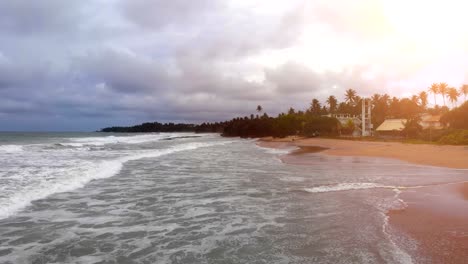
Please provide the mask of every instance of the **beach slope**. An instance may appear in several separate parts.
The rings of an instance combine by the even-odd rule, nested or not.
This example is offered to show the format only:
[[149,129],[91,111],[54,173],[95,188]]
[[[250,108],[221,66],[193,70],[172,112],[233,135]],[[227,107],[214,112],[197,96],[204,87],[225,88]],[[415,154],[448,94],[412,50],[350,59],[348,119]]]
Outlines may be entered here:
[[462,169],[468,169],[468,146],[433,145],[427,144],[408,144],[397,142],[383,142],[333,139],[311,138],[290,137],[281,139],[267,138],[260,138],[259,145],[267,147],[282,147],[286,146],[309,147],[317,147],[324,148],[324,154],[343,156],[361,156],[378,157],[396,159],[412,163],[431,166],[444,167]]

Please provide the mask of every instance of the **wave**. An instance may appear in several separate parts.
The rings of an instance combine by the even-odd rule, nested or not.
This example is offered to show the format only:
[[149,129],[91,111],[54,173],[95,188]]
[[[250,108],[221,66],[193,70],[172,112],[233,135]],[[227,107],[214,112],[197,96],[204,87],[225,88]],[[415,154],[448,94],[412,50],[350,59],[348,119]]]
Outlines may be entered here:
[[184,137],[184,134],[179,133],[175,134],[168,134],[162,133],[160,134],[147,134],[143,135],[121,136],[114,136],[96,137],[76,138],[72,138],[68,139],[72,142],[60,143],[60,145],[70,147],[96,146],[101,146],[109,144],[117,144],[121,143],[128,144],[139,144],[149,142],[153,142],[163,140],[167,140]]
[[[200,148],[232,143],[234,141],[225,141],[221,142],[201,143],[188,143],[174,146],[167,149],[149,151],[122,157],[112,160],[97,162],[87,161],[76,167],[72,167],[64,170],[55,170],[52,168],[43,168],[50,171],[44,171],[42,181],[36,184],[28,186],[20,191],[16,191],[13,196],[5,198],[0,198],[0,219],[6,218],[30,205],[32,201],[43,199],[52,194],[71,191],[83,187],[92,180],[107,178],[117,175],[120,171],[126,162],[146,158],[154,158],[177,152],[193,150]],[[32,175],[18,175],[19,177],[24,178]],[[39,177],[36,175],[35,180]]]
[[374,183],[339,183],[341,184],[320,186],[309,188],[304,188],[304,191],[312,193],[319,193],[334,192],[341,191],[356,190],[367,189],[380,188],[397,189],[400,187],[392,186],[387,186]]
[[326,185],[309,188],[305,188],[302,190],[311,193],[320,193],[333,192],[353,190],[372,189],[377,188],[392,189],[398,193],[402,190],[407,189],[415,189],[422,188],[435,185],[439,185],[437,184],[420,185],[414,186],[399,186],[385,185],[374,183],[340,183],[333,185]]
[[269,154],[278,155],[284,155],[288,154],[297,149],[297,147],[283,148],[272,148],[257,146],[259,148],[265,152]]
[[19,152],[23,151],[23,146],[19,145],[0,145],[0,153],[3,152],[8,153],[12,153]]

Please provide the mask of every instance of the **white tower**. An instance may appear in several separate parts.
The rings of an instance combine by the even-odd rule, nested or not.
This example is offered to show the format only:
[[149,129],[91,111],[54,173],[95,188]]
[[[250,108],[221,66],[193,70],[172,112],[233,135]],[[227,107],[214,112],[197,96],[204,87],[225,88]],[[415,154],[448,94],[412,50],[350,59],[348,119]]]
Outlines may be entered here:
[[[361,132],[362,130],[362,136],[370,136],[372,135],[372,131],[371,112],[371,103],[370,99],[367,99],[363,98],[362,101],[362,108],[361,123],[362,127]],[[366,106],[367,103],[367,108]]]

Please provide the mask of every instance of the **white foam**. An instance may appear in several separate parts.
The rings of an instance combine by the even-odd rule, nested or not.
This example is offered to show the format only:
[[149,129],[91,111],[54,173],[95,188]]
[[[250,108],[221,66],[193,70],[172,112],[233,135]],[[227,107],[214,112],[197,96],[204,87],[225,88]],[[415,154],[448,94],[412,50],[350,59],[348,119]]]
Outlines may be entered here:
[[306,192],[315,193],[335,192],[339,191],[356,190],[368,189],[377,188],[395,188],[392,186],[386,186],[374,183],[339,183],[341,184],[331,185],[327,185],[310,188],[306,188],[304,189]]
[[8,217],[31,204],[32,201],[42,199],[54,193],[66,192],[81,188],[91,181],[97,179],[107,178],[115,175],[122,169],[124,162],[146,158],[154,158],[173,153],[178,152],[198,149],[199,148],[231,143],[234,141],[222,141],[224,142],[197,143],[199,142],[176,145],[167,149],[143,151],[134,154],[121,157],[115,159],[96,162],[91,160],[83,161],[71,161],[63,167],[46,166],[41,169],[40,173],[34,170],[29,171],[25,170],[13,176],[22,183],[26,181],[32,181],[24,186],[2,186],[3,195],[10,191],[12,195],[5,197],[0,196],[0,219]]
[[[47,179],[45,179],[36,185],[31,185],[17,192],[11,197],[4,199],[0,199],[0,219],[8,217],[29,205],[32,201],[44,198],[52,194],[60,192],[65,192],[80,188],[93,179],[105,178],[110,177],[118,173],[122,167],[122,163],[118,161],[105,161],[95,164],[89,163],[87,168],[84,167],[79,170],[70,170],[66,177]],[[49,173],[57,173],[53,169],[49,169]]]
[[0,145],[0,154],[1,152],[8,153],[12,153],[19,152],[23,151],[23,147],[20,145]]
[[293,151],[297,149],[296,147],[282,148],[270,148],[258,146],[256,146],[265,152],[269,154],[278,155],[284,155],[288,154]]
[[382,212],[381,215],[383,216],[383,220],[382,231],[389,241],[392,248],[393,257],[392,262],[394,262],[404,264],[412,264],[413,260],[411,256],[404,250],[400,247],[399,247],[395,241],[394,234],[388,230],[390,226],[389,224],[389,217],[386,213]]
[[291,182],[302,182],[306,179],[302,177],[288,176],[284,176],[286,177],[280,177],[279,179],[280,181]]
[[147,142],[153,142],[158,141],[163,139],[167,139],[187,135],[182,133],[172,134],[163,133],[161,134],[146,134],[142,135],[122,136],[114,136],[96,137],[74,138],[70,138],[71,143],[61,143],[62,146],[80,147],[87,145],[96,146],[100,146],[108,144],[116,144],[120,143],[131,144],[139,144]]

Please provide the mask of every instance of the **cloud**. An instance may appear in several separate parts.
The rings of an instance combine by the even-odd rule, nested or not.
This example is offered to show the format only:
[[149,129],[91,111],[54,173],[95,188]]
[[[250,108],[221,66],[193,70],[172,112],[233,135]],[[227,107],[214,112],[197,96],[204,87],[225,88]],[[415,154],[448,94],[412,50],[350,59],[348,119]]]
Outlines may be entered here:
[[206,21],[208,16],[216,17],[216,13],[224,8],[224,2],[217,0],[199,0],[195,1],[175,0],[170,1],[160,0],[134,0],[130,1],[123,1],[120,6],[123,14],[133,23],[141,27],[151,30],[157,30],[167,26],[181,26],[185,27],[189,26],[193,23],[202,23]]
[[55,32],[62,33],[68,30],[76,30],[80,24],[84,22],[83,4],[79,1],[44,0],[31,1],[25,0],[17,0],[13,1],[0,1],[0,31],[9,32],[15,34],[40,34],[46,32]]
[[77,57],[74,63],[74,67],[87,82],[104,83],[109,87],[117,92],[130,93],[153,92],[164,89],[169,89],[167,82],[168,74],[163,66],[159,64],[156,60],[123,50],[107,49],[101,49],[92,51],[81,57]]
[[43,0],[31,1],[0,1],[0,119],[1,129],[39,129],[92,130],[111,125],[126,125],[146,121],[218,121],[255,112],[256,105],[261,104],[269,114],[276,114],[292,106],[297,109],[305,109],[312,98],[323,100],[331,94],[343,99],[344,90],[354,88],[364,97],[379,92],[387,92],[397,96],[414,92],[425,88],[427,83],[446,80],[456,86],[466,76],[467,66],[463,61],[467,53],[464,43],[452,44],[448,41],[430,42],[417,41],[396,31],[387,5],[396,5],[387,1],[360,0],[350,3],[338,0],[303,1],[231,0],[170,1],[156,0],[89,0],[77,1]]
[[339,32],[342,34],[348,34],[359,37],[370,38],[381,38],[391,33],[392,29],[385,13],[383,1],[367,0],[343,1],[334,1],[318,0],[309,6],[308,12],[310,13],[312,18],[310,20],[315,23],[324,24],[330,26],[332,30]]

